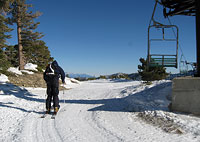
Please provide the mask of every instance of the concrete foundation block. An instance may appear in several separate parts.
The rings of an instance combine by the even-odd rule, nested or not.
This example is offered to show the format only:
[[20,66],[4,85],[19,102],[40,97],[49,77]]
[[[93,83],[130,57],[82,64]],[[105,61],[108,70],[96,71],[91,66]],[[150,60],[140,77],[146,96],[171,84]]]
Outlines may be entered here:
[[173,79],[172,88],[172,110],[174,111],[185,112],[200,115],[200,77],[179,77],[181,78],[177,78]]

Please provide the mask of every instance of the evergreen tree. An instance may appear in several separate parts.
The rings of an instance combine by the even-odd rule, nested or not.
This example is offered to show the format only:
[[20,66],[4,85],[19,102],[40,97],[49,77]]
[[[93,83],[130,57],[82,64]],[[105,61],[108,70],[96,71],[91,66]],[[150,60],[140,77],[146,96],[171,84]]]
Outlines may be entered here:
[[140,75],[142,79],[142,80],[147,81],[151,81],[164,79],[166,78],[168,74],[166,73],[166,69],[164,67],[160,66],[156,66],[152,67],[152,66],[147,67],[147,60],[146,60],[142,58],[140,58],[140,63],[141,61],[142,65],[138,65],[138,70],[139,68],[138,72]]
[[22,22],[27,16],[27,15],[26,11],[28,6],[29,5],[25,4],[25,0],[16,0],[10,5],[9,9],[10,8],[9,14],[11,14],[11,17],[9,17],[9,20],[11,24],[16,23],[17,25],[17,29],[18,45],[18,49],[19,65],[19,70],[24,69],[24,63],[25,65],[23,52],[22,39],[21,33],[22,29]]
[[42,68],[44,68],[50,60],[54,59],[50,57],[50,53],[47,46],[46,46],[44,41],[39,40],[43,35],[43,34],[36,31],[37,26],[41,23],[37,22],[34,22],[34,19],[41,15],[39,12],[34,13],[30,10],[31,4],[25,4],[26,0],[15,0],[15,2],[9,7],[11,8],[10,15],[11,13],[10,23],[15,23],[17,24],[18,36],[18,47],[19,61],[20,69],[23,69],[25,63],[29,63],[28,62],[36,64]]
[[0,12],[3,13],[4,11],[4,13],[8,11],[9,9],[10,4],[11,4],[16,0],[0,0]]
[[7,20],[1,13],[0,15],[0,69],[3,70],[7,69],[9,67],[9,63],[7,59],[7,57],[5,53],[5,48],[9,47],[8,46],[6,43],[6,40],[12,37],[10,36],[12,35],[5,34],[11,31],[13,30],[6,25],[7,24]]
[[[25,17],[22,21],[22,30],[21,34],[22,38],[22,44],[24,48],[24,51],[28,51],[27,47],[28,48],[32,48],[31,46],[36,42],[43,37],[43,34],[36,31],[35,31],[38,26],[41,23],[37,22],[35,24],[34,19],[40,16],[42,14],[38,12],[34,13],[31,12],[33,11],[27,12],[27,8],[26,11],[26,19]],[[32,7],[32,5],[28,5],[28,7]]]
[[18,67],[18,59],[19,61],[18,56],[18,45],[14,45],[16,46],[8,46],[5,50],[7,57],[8,61],[10,62],[12,66],[17,67]]
[[44,41],[38,40],[37,41],[30,43],[32,44],[28,47],[30,48],[25,48],[27,49],[25,53],[27,61],[31,63],[36,64],[40,67],[44,69],[49,62],[52,61],[53,61],[53,59],[50,55],[50,51],[49,51],[47,46],[46,46]]

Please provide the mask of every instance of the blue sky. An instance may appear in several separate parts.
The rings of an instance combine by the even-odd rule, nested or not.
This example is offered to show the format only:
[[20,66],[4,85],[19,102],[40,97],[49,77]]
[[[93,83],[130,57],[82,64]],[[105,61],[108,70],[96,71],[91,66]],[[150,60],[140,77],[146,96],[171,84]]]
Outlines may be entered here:
[[[86,73],[92,75],[110,74],[119,72],[130,73],[137,72],[137,66],[140,64],[139,59],[141,57],[146,58],[147,54],[147,31],[150,19],[152,14],[155,1],[153,0],[57,0],[56,2],[52,0],[27,0],[34,5],[32,10],[37,11],[37,10],[43,13],[37,20],[41,23],[38,27],[38,31],[42,32],[45,36],[42,38],[46,43],[52,55],[66,72],[81,73]],[[188,61],[196,61],[196,44],[195,19],[194,17],[180,16],[173,16],[175,17],[170,17],[171,21],[179,27],[179,41],[184,54]],[[167,23],[167,19],[164,19],[162,12],[162,7],[158,6],[155,15],[155,19],[163,23]],[[177,72],[180,70],[169,68],[168,71]],[[16,43],[16,39],[12,39],[10,43]],[[15,37],[15,33],[13,33],[13,38]]]

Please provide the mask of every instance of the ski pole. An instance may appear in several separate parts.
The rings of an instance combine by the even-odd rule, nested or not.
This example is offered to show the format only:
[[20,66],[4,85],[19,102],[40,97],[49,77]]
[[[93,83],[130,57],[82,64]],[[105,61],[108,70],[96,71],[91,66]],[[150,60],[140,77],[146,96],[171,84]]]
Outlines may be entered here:
[[44,104],[43,107],[44,105],[43,110],[45,111],[46,104],[46,100],[45,102],[47,96],[47,92],[46,91],[44,100]]
[[64,105],[65,103],[64,92],[64,88],[63,90],[63,95]]

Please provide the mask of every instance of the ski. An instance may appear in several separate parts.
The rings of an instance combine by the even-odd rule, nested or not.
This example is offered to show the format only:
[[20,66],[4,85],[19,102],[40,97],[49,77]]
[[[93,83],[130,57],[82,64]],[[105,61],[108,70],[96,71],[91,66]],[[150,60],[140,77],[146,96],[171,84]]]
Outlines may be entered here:
[[[46,114],[46,113],[42,115],[41,118],[44,118],[48,116],[49,115],[51,114]],[[55,119],[56,115],[57,114],[52,114],[51,117],[51,119]]]
[[45,118],[48,114],[47,115],[46,113],[42,115],[41,118]]
[[55,119],[56,116],[58,112],[59,108],[57,107],[56,106],[52,115],[51,119]]
[[51,119],[55,119],[56,115],[57,114],[53,114],[51,117]]
[[47,116],[51,114],[52,113],[47,113],[45,112],[41,117],[41,118],[45,118]]

